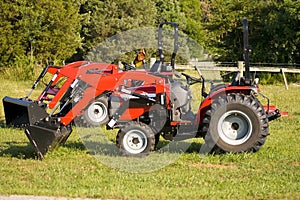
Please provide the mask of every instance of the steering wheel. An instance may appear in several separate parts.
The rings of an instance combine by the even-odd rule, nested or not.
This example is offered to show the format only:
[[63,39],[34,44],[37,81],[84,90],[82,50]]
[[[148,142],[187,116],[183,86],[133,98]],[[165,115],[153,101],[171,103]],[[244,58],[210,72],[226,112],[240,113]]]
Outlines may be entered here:
[[131,65],[126,62],[122,62],[124,61],[120,62],[124,65],[124,71],[126,71],[130,70],[135,69],[135,67]]
[[196,78],[184,73],[180,73],[186,78],[187,82],[188,85],[192,85],[196,83],[201,83],[202,81],[202,79],[200,79]]

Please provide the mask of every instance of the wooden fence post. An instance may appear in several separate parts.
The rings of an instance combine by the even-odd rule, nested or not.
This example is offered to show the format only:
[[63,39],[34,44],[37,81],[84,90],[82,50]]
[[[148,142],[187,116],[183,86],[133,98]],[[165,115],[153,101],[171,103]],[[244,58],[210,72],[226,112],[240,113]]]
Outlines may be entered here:
[[286,90],[288,90],[288,85],[287,80],[285,75],[284,70],[282,67],[280,70],[283,76],[283,78]]
[[[244,65],[244,61],[238,61],[237,64],[238,62],[238,67],[240,74],[239,78],[240,77],[239,79],[242,77],[243,77]],[[239,81],[240,81],[241,80],[239,80]]]

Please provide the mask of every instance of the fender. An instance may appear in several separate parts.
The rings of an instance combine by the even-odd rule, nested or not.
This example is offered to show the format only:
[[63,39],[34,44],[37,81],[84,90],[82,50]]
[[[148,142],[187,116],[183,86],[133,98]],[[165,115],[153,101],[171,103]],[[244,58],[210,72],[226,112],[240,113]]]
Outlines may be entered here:
[[203,119],[206,112],[210,107],[214,101],[216,99],[220,96],[222,95],[226,95],[230,93],[242,93],[248,95],[252,93],[252,92],[257,93],[258,87],[254,86],[236,86],[221,84],[223,85],[218,85],[214,88],[213,88],[209,94],[202,102],[199,107],[196,120],[197,120],[196,123],[201,124]]

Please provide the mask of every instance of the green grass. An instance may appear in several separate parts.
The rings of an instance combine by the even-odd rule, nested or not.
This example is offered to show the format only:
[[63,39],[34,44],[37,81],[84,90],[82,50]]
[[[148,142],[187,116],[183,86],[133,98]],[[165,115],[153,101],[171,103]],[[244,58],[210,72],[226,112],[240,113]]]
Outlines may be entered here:
[[[25,195],[39,195],[73,197],[84,197],[110,199],[300,199],[300,139],[299,135],[300,129],[300,87],[290,85],[289,90],[285,90],[283,85],[276,86],[262,86],[263,93],[270,97],[272,103],[284,111],[288,111],[290,117],[277,120],[270,123],[270,135],[262,149],[258,153],[250,154],[202,155],[198,153],[203,142],[199,139],[194,139],[192,144],[186,153],[171,152],[160,155],[156,153],[152,153],[149,158],[129,159],[116,158],[110,163],[104,161],[100,158],[92,155],[84,147],[76,131],[71,136],[64,146],[48,154],[43,161],[37,160],[33,149],[29,143],[22,129],[7,128],[4,124],[3,105],[0,106],[0,117],[1,121],[0,136],[0,195],[20,194]],[[17,97],[25,96],[30,89],[30,82],[16,82],[8,81],[1,79],[0,96],[2,98],[7,95]],[[171,162],[158,170],[146,172],[138,171],[144,166],[153,166],[156,160],[163,163],[169,157]],[[126,162],[141,163],[141,166],[136,165],[137,173],[127,172],[123,170],[131,164]],[[114,132],[110,132],[110,137],[115,138]],[[112,168],[113,165],[119,165]]]

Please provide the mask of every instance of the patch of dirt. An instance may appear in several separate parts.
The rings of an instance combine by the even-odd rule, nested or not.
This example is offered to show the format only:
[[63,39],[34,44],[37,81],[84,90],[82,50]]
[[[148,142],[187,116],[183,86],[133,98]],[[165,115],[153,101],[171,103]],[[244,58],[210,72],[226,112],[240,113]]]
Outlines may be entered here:
[[295,164],[294,162],[294,166],[300,167],[300,162],[296,162]]
[[214,164],[206,164],[200,163],[196,163],[191,165],[192,167],[201,168],[212,168],[227,169],[235,169],[239,168],[235,165],[230,165]]
[[[40,196],[24,195],[14,195],[6,196],[2,195],[1,197],[0,195],[0,200],[94,200],[96,199],[82,198],[74,198],[58,197],[44,196]],[[102,199],[98,199],[96,200],[100,200]]]

